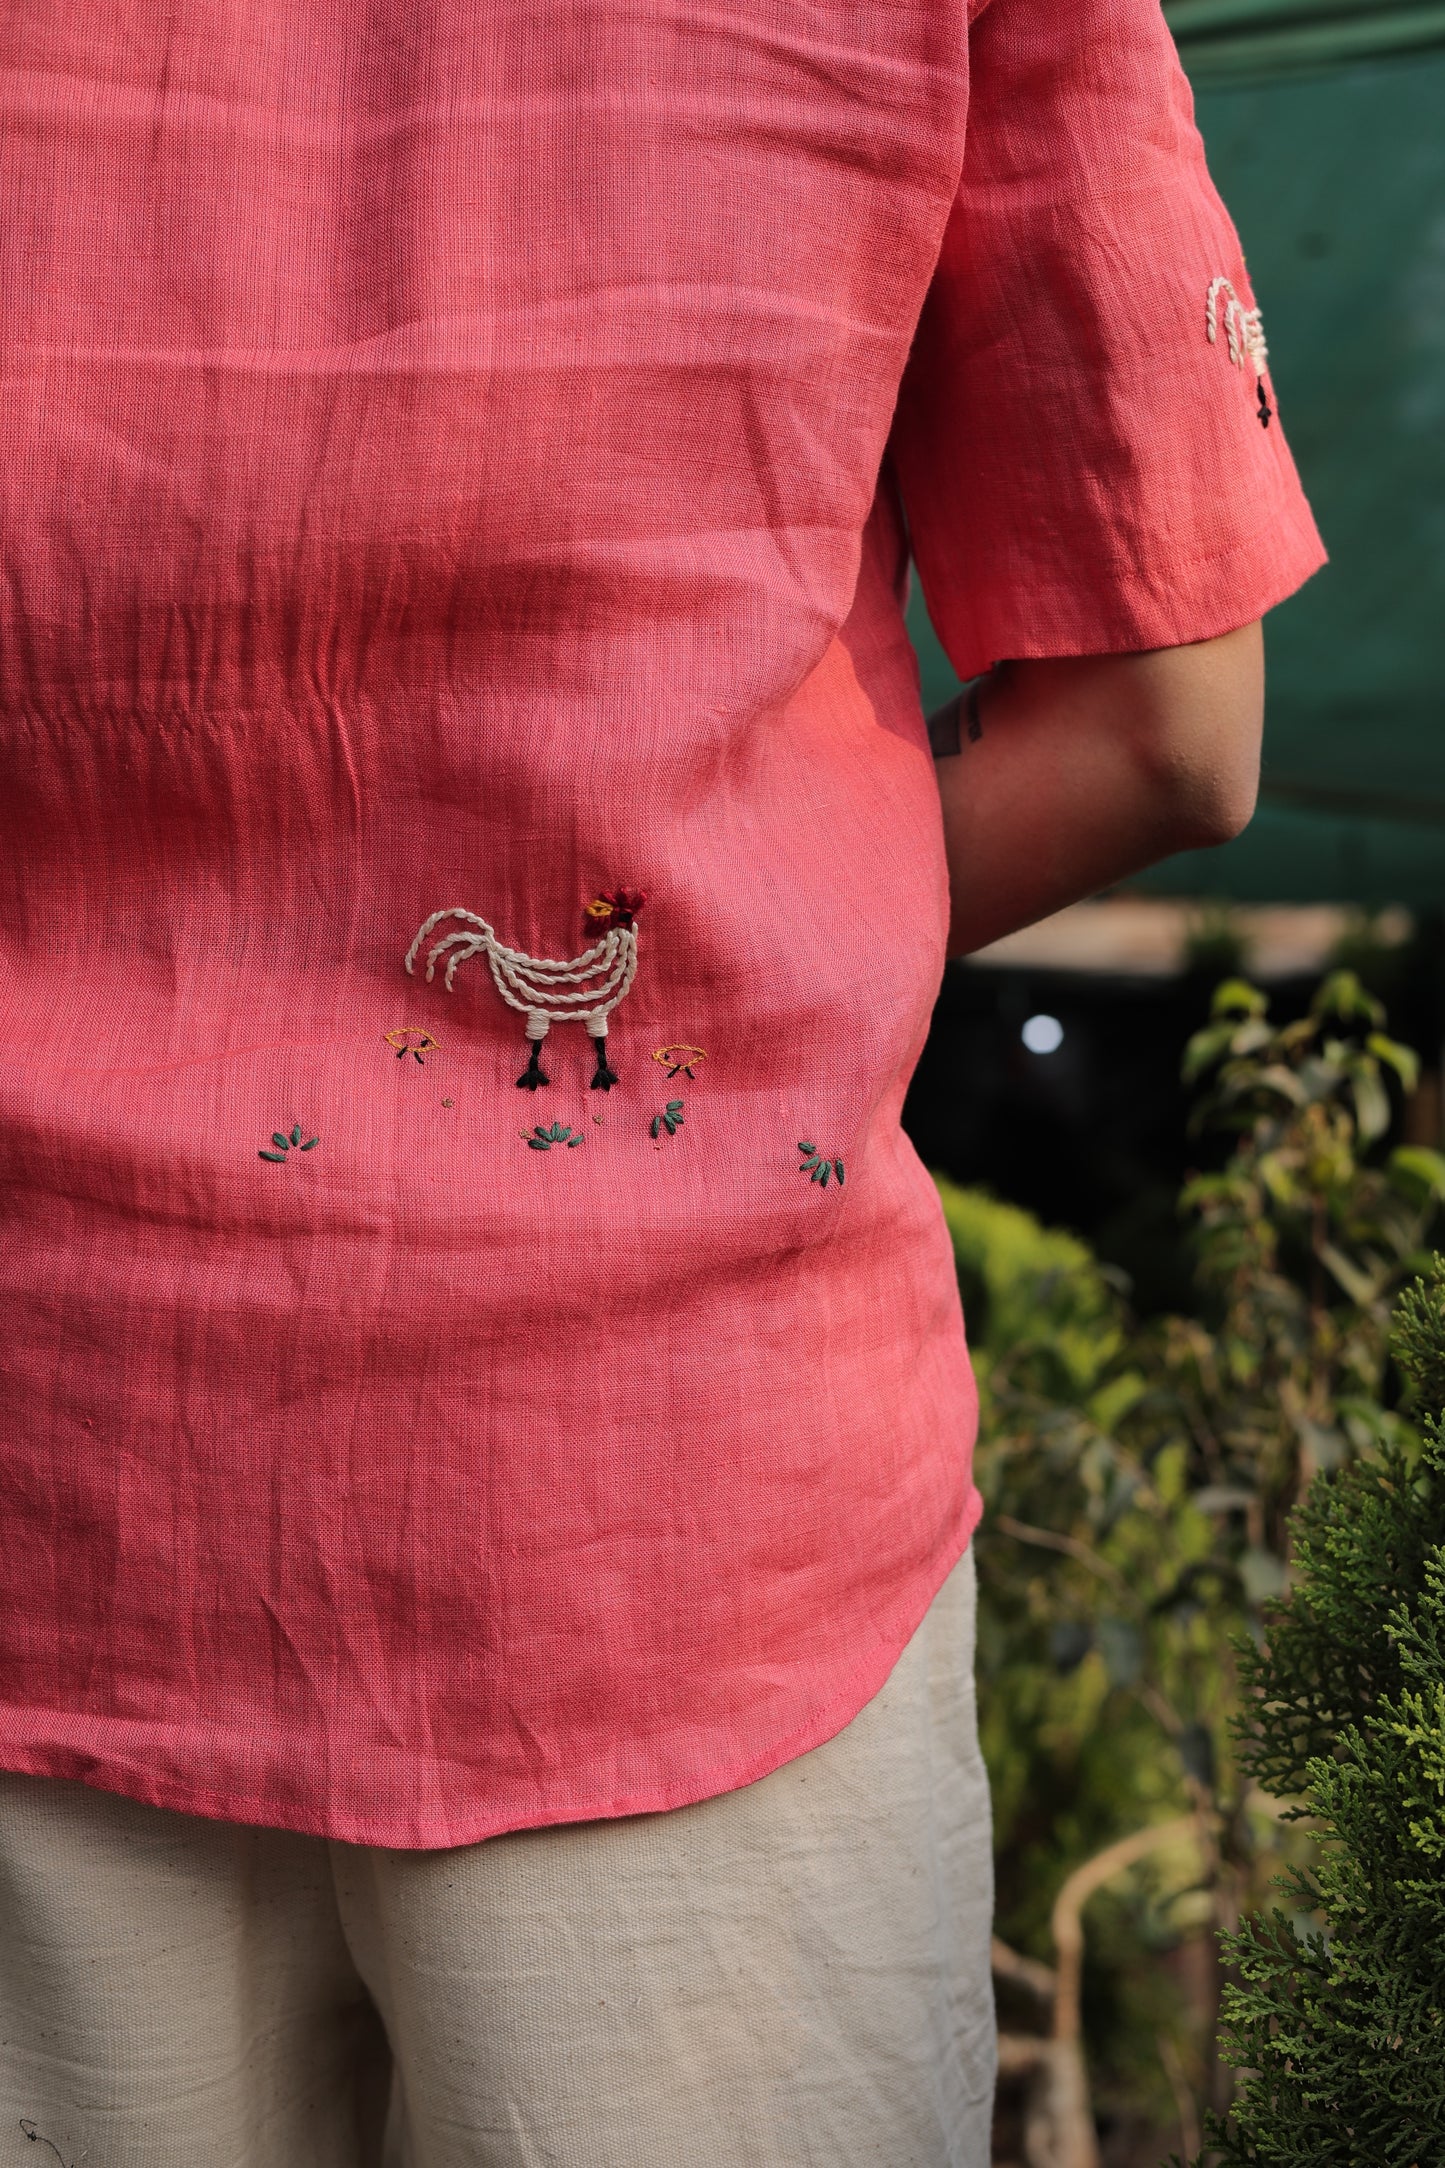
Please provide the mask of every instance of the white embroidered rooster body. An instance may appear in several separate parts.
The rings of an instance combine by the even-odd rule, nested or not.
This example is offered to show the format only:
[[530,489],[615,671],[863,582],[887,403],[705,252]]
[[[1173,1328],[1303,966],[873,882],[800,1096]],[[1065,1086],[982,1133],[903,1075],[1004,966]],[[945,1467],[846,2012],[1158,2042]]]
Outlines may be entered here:
[[485,953],[497,991],[512,1008],[523,1014],[530,1053],[528,1067],[517,1080],[519,1087],[533,1090],[551,1081],[540,1067],[540,1046],[553,1023],[581,1020],[594,1044],[598,1061],[590,1087],[607,1091],[619,1080],[607,1061],[608,1018],[629,990],[637,969],[636,915],[646,898],[639,893],[621,889],[595,898],[586,908],[586,917],[604,936],[575,958],[565,962],[534,958],[505,945],[485,919],[461,907],[450,907],[432,914],[422,925],[406,955],[405,968],[412,974],[418,953],[435,928],[448,918],[462,921],[462,929],[444,936],[428,950],[425,978],[432,981],[439,958],[447,956],[443,985],[450,993],[458,963]]

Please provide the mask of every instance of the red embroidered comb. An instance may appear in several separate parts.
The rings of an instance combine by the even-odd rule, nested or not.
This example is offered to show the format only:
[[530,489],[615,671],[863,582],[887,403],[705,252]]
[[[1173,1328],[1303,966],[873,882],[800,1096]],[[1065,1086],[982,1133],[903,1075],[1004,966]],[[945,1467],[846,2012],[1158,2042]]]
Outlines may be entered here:
[[603,928],[615,925],[626,928],[632,927],[636,915],[647,901],[645,892],[620,888],[612,892],[604,892],[592,900],[585,908],[585,915],[595,928]]

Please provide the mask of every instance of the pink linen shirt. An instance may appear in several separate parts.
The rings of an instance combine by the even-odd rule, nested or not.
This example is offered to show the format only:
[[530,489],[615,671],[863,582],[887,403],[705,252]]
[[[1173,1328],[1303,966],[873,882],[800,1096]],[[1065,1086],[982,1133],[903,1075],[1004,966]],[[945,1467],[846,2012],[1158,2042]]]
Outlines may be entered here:
[[940,979],[948,902],[938,799],[902,609],[910,549],[954,663],[1191,642],[1256,618],[1322,561],[1275,411],[1260,319],[1155,0],[924,0],[493,0],[493,4],[78,0],[0,15],[0,999],[0,1302],[0,1766],[80,1780],[182,1810],[391,1846],[440,1847],[519,1827],[669,1807],[741,1785],[837,1731],[877,1689],[974,1527],[973,1394],[945,1227],[898,1117]]

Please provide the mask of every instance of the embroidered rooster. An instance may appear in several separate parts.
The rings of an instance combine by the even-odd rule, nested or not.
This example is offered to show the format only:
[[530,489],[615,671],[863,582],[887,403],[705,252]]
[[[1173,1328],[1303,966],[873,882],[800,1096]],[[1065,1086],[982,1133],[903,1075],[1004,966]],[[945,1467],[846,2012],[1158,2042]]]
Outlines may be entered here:
[[630,989],[637,967],[636,915],[646,899],[642,893],[622,889],[598,896],[585,907],[588,924],[602,938],[567,963],[534,958],[504,945],[484,918],[456,906],[432,914],[419,929],[404,962],[412,974],[418,953],[436,927],[449,918],[462,921],[462,929],[441,937],[428,951],[425,978],[432,981],[439,958],[448,955],[443,982],[450,993],[458,963],[485,953],[495,985],[505,1002],[525,1016],[525,1035],[531,1049],[528,1067],[517,1080],[519,1088],[534,1089],[551,1082],[540,1066],[540,1047],[553,1023],[582,1020],[596,1050],[597,1060],[590,1088],[607,1090],[620,1081],[607,1060],[608,1018]]
[[1258,420],[1267,429],[1273,413],[1268,401],[1265,379],[1268,362],[1268,351],[1259,307],[1245,308],[1232,282],[1221,274],[1212,280],[1207,293],[1206,335],[1211,344],[1217,344],[1219,322],[1223,321],[1229,357],[1235,367],[1243,369],[1247,362],[1253,366],[1256,386]]

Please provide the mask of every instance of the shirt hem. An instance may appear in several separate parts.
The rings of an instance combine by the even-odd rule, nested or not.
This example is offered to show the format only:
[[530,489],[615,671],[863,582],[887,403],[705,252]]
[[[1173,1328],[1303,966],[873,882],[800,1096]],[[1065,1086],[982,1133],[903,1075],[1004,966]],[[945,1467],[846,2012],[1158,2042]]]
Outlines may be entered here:
[[847,1683],[804,1723],[762,1751],[686,1778],[591,1800],[582,1793],[574,1800],[526,1813],[519,1808],[454,1816],[380,1817],[328,1807],[313,1813],[290,1802],[283,1806],[265,1792],[214,1787],[136,1769],[134,1743],[123,1756],[109,1752],[96,1739],[110,1719],[67,1719],[76,1732],[90,1730],[90,1741],[36,1743],[32,1713],[0,1707],[0,1768],[18,1774],[74,1782],[165,1810],[355,1844],[402,1850],[439,1850],[479,1842],[515,1831],[673,1810],[746,1787],[837,1735],[882,1688],[946,1579],[966,1551],[983,1513],[981,1496],[972,1488],[955,1534],[920,1580],[910,1582],[906,1600],[877,1630],[877,1643],[847,1675]]

